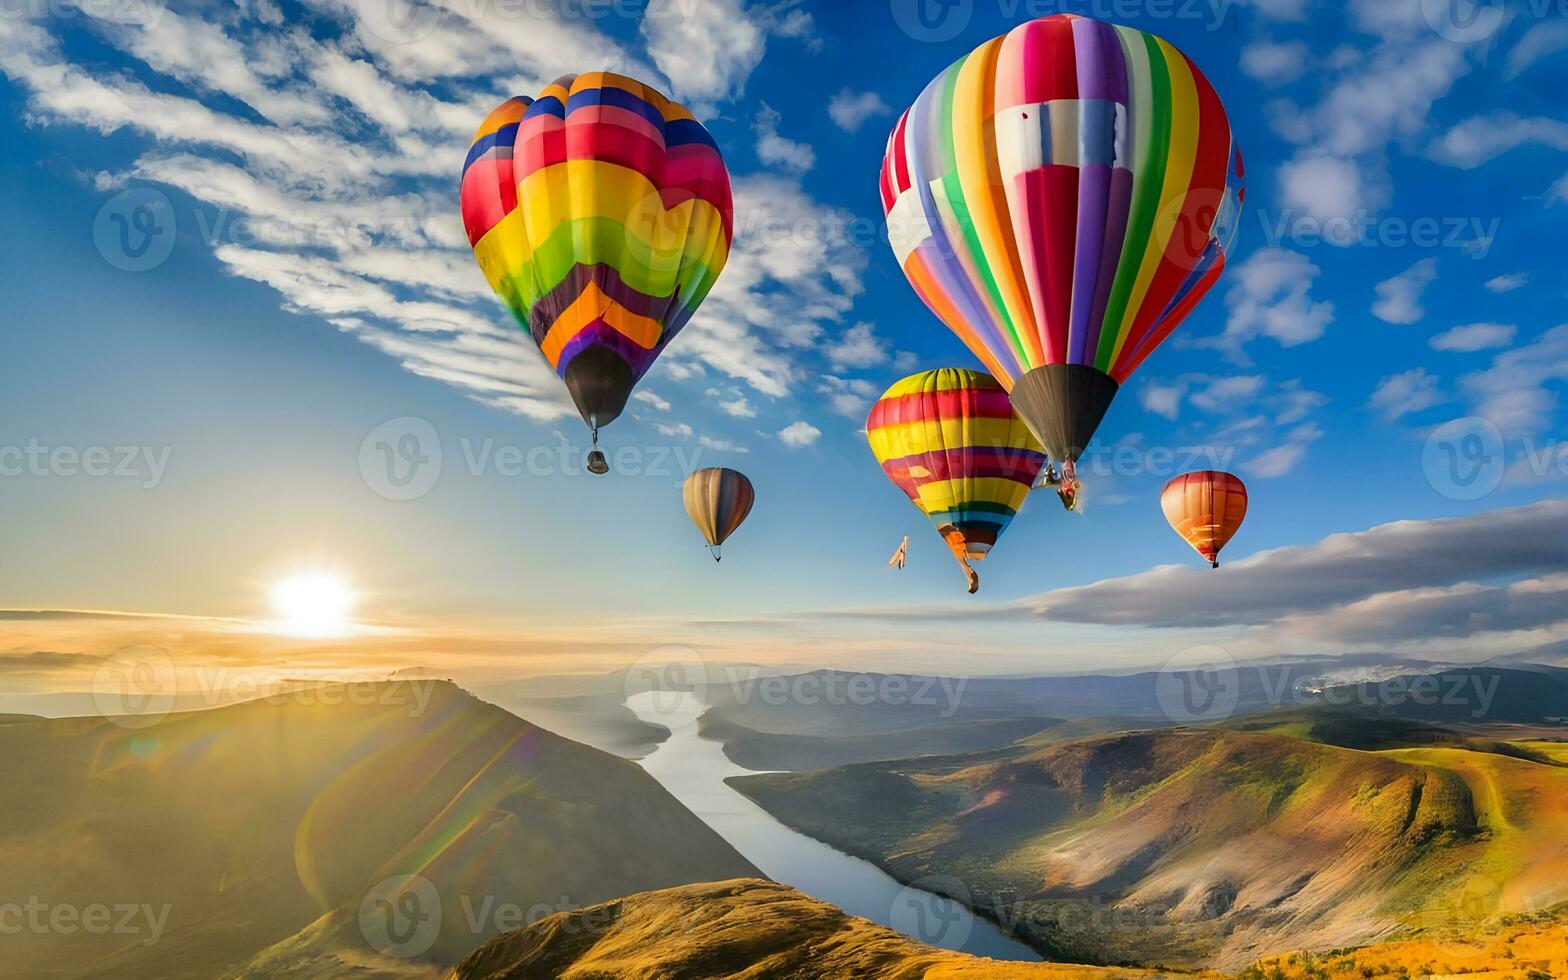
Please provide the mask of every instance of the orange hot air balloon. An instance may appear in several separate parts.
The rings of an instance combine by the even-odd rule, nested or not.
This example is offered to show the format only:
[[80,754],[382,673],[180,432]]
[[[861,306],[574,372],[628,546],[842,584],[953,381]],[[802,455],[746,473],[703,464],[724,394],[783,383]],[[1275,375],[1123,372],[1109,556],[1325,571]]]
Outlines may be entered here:
[[1179,475],[1164,486],[1161,496],[1161,505],[1168,522],[1198,553],[1218,568],[1218,554],[1240,527],[1247,513],[1248,495],[1244,483],[1232,474],[1211,470]]

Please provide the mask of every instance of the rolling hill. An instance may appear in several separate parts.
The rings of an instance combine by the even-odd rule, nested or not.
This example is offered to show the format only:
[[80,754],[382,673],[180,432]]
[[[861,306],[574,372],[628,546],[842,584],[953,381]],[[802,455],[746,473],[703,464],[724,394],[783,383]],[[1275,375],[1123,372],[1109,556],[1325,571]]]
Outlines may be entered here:
[[780,884],[752,879],[701,884],[631,896],[590,909],[555,916],[488,942],[453,970],[454,980],[606,980],[625,977],[646,980],[723,980],[727,978],[818,980],[1124,980],[1147,975],[1140,971],[1053,964],[1006,963],[928,947]]
[[148,728],[129,728],[102,718],[7,718],[0,726],[0,859],[8,895],[22,896],[38,912],[20,933],[4,937],[6,969],[19,976],[216,977],[430,976],[451,965],[488,937],[546,914],[652,888],[758,873],[755,868],[634,764],[551,734],[447,683],[411,681],[324,687],[212,710],[174,714]]
[[[757,980],[786,977],[795,980],[1134,980],[1172,975],[1172,971],[1048,964],[1005,963],[928,947],[771,881],[733,880],[643,893],[584,910],[556,915],[490,941],[452,970],[451,980]],[[1393,980],[1466,974],[1468,980],[1548,980],[1568,974],[1568,910],[1504,921],[1461,937],[1432,937],[1323,954],[1289,953],[1260,960],[1240,973],[1240,980],[1355,980],[1384,976]],[[1220,980],[1225,974],[1208,972],[1186,975],[1207,980]]]
[[1214,727],[1113,734],[1055,745],[1020,744],[1009,750],[858,765],[810,773],[777,773],[732,778],[731,784],[795,828],[876,863],[903,881],[948,874],[962,883],[975,906],[1053,958],[1079,962],[1235,968],[1279,949],[1339,947],[1366,943],[1437,921],[1464,926],[1495,912],[1539,909],[1568,898],[1568,769],[1540,746],[1526,747],[1538,760],[1450,746],[1368,752],[1277,734]]

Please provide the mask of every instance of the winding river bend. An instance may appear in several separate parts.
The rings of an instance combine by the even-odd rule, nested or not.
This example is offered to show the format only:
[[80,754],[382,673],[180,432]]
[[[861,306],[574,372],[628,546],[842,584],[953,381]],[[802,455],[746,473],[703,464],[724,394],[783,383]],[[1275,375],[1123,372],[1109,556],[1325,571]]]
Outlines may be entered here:
[[949,898],[900,883],[875,866],[789,828],[723,782],[726,777],[750,773],[725,757],[720,743],[699,736],[696,722],[705,707],[694,695],[647,692],[630,697],[625,704],[639,719],[671,729],[671,736],[640,762],[647,772],[770,878],[929,944],[1002,960],[1039,961],[1042,957]]

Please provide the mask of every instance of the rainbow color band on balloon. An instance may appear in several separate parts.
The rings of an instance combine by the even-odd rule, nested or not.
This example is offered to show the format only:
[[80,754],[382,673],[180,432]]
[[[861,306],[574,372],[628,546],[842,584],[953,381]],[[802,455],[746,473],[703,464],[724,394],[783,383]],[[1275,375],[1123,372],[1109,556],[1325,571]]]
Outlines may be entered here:
[[1016,407],[1053,455],[1072,460],[1084,449],[1119,386],[1179,324],[1221,276],[1243,196],[1241,161],[1224,108],[1209,81],[1181,52],[1153,34],[1063,13],[1029,22],[985,43],[936,77],[899,119],[891,134],[880,174],[880,189],[894,255],[917,294],[1011,393]]
[[462,205],[465,228],[486,278],[565,382],[584,420],[596,429],[619,416],[634,386],[707,296],[728,258],[734,223],[730,179],[715,141],[689,111],[643,83],[607,71],[563,76],[532,100],[514,97],[493,111],[477,131],[463,170]]

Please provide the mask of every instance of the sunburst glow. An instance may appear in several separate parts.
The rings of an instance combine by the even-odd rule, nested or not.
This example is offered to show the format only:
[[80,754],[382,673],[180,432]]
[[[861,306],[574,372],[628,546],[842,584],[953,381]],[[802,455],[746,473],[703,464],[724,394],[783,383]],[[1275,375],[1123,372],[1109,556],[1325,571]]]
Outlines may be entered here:
[[271,588],[271,601],[278,616],[280,629],[292,635],[309,636],[323,636],[341,632],[348,627],[356,596],[347,581],[340,576],[329,572],[310,572],[295,575],[278,583]]

